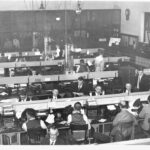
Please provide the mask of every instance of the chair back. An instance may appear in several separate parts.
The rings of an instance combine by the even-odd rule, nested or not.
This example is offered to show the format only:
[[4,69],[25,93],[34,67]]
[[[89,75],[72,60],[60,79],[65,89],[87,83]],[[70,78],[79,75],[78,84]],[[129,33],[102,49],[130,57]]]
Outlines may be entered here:
[[2,143],[0,144],[5,145],[20,145],[20,139],[18,137],[20,133],[14,132],[10,133],[3,133],[2,136]]
[[46,130],[41,128],[36,128],[34,129],[28,129],[27,134],[28,132],[28,136],[29,144],[34,145],[40,145],[42,138],[44,138],[46,134]]
[[87,137],[88,124],[87,126],[87,124],[83,125],[81,125],[71,124],[70,127],[73,138],[78,142],[84,141],[82,142],[86,141]]

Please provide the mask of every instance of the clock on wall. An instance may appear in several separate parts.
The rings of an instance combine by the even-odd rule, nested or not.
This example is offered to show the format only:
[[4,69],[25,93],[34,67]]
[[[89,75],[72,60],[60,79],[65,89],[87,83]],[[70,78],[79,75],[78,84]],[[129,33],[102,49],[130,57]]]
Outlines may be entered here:
[[130,14],[130,9],[127,8],[125,11],[126,20],[129,20]]

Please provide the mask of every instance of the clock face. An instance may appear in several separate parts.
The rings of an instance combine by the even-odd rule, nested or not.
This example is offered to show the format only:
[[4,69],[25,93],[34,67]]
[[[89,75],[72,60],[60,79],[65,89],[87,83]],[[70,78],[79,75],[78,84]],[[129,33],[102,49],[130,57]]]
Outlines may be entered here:
[[130,12],[129,8],[128,10],[127,8],[125,11],[126,20],[129,20]]
[[126,8],[125,13],[126,16],[130,14],[130,10],[128,8],[127,10]]

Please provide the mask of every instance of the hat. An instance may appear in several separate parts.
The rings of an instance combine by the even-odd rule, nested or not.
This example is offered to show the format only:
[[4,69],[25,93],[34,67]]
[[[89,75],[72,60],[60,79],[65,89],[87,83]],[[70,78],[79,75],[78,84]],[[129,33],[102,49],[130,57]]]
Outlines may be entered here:
[[133,104],[133,107],[139,107],[141,103],[140,102],[140,98],[138,98],[138,100],[137,98]]

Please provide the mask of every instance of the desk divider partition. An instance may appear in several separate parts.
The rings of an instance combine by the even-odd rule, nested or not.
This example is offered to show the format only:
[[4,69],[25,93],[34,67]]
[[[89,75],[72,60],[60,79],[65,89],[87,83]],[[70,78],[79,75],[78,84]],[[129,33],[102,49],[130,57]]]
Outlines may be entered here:
[[103,72],[91,72],[79,73],[71,74],[65,75],[67,74],[57,75],[40,75],[28,76],[24,76],[8,77],[2,77],[0,78],[0,82],[1,86],[3,84],[19,84],[28,83],[41,82],[58,81],[63,81],[76,80],[81,76],[85,77],[85,79],[103,78],[113,78],[118,76],[118,71],[105,71]]
[[[26,66],[26,67],[37,66],[47,66],[58,65],[59,63],[64,64],[64,60],[63,59],[61,60],[57,60],[41,61],[34,61],[18,62],[4,62],[0,63],[0,68],[12,68]],[[130,59],[129,57],[125,56],[121,57],[105,57],[104,60],[106,62],[118,62],[119,59],[123,59],[121,60],[126,61],[124,60],[129,61]],[[78,64],[80,63],[80,59],[74,59],[74,64]],[[82,58],[85,60],[94,61],[94,58],[84,58],[86,59]]]

